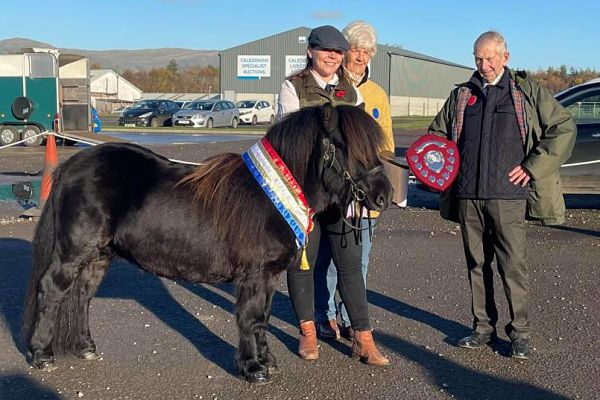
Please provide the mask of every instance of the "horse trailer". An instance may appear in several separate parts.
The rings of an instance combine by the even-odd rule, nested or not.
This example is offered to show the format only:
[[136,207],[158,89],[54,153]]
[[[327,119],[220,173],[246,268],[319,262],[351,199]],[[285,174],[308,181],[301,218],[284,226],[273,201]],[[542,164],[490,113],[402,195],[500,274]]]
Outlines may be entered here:
[[66,54],[59,54],[57,50],[39,49],[28,49],[23,54],[0,55],[0,128],[0,146],[8,145],[24,139],[25,146],[39,146],[45,138],[37,135],[46,132],[92,132],[90,96],[89,60],[83,56]]

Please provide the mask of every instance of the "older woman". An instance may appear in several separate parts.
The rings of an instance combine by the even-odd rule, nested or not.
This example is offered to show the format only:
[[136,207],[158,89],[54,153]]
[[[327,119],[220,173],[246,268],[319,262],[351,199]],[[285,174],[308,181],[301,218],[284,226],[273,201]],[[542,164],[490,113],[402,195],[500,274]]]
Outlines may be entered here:
[[[364,21],[355,21],[348,24],[342,32],[349,44],[349,49],[345,62],[346,70],[352,82],[358,89],[364,99],[365,109],[380,125],[384,134],[384,143],[381,152],[383,156],[394,157],[395,146],[392,129],[392,122],[389,102],[386,92],[377,84],[369,79],[369,73],[368,64],[377,51],[377,41],[375,29]],[[336,308],[335,295],[338,279],[338,274],[335,263],[331,259],[330,253],[326,247],[321,247],[314,275],[315,281],[315,314],[318,336],[324,339],[338,339],[340,335],[351,341],[353,334],[346,307],[343,301]],[[362,235],[362,275],[366,285],[370,251],[372,246],[371,238],[373,226],[371,218],[362,218],[361,223],[363,228]],[[338,327],[336,314],[339,314],[342,327],[341,334]],[[372,213],[372,218],[377,217],[376,213]]]
[[[313,272],[319,250],[319,244],[331,249],[331,254],[339,267],[340,279],[340,293],[346,303],[352,328],[355,332],[352,348],[353,356],[360,358],[365,363],[375,365],[388,365],[390,361],[377,350],[372,337],[364,280],[361,274],[361,264],[362,244],[352,230],[344,227],[343,218],[337,209],[316,216],[315,227],[308,238],[307,256],[310,266],[310,270],[304,270],[297,266],[288,270],[288,285],[291,301],[300,326],[299,355],[305,360],[314,360],[318,358],[318,351],[316,329],[314,318],[314,289]],[[303,70],[289,77],[283,82],[279,97],[278,112],[279,117],[303,107],[321,105],[326,103],[360,105],[363,101],[360,92],[353,86],[344,70],[343,63],[344,54],[348,49],[348,44],[342,33],[332,26],[322,26],[312,30],[308,38],[307,65]]]

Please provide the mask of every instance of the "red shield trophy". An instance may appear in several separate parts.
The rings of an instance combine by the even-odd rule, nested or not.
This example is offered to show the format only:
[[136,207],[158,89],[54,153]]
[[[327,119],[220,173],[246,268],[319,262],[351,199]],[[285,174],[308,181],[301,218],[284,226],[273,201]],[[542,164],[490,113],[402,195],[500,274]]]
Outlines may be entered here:
[[458,149],[455,143],[442,137],[431,134],[426,134],[413,143],[408,149],[406,153],[406,158],[410,168],[417,179],[431,189],[437,191],[444,191],[452,184],[457,175],[459,170],[460,160]]

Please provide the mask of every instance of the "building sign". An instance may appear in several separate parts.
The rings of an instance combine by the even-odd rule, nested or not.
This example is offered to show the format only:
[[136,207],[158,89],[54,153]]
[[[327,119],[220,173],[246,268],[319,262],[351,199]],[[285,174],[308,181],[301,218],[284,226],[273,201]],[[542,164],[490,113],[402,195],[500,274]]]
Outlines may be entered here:
[[271,61],[271,55],[238,55],[237,58],[238,61],[237,66],[237,77],[240,79],[261,79],[270,77]]
[[285,74],[287,78],[294,73],[301,70],[305,68],[306,64],[306,55],[285,55]]

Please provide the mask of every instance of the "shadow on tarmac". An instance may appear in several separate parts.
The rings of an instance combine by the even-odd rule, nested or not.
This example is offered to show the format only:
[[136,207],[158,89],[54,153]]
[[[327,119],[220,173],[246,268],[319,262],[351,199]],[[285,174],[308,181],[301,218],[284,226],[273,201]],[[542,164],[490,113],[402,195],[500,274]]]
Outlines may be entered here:
[[[424,310],[420,309],[398,300],[371,290],[367,289],[367,297],[370,304],[394,313],[401,317],[422,323],[429,326],[446,335],[444,342],[452,346],[457,346],[458,341],[471,333],[472,329],[469,327]],[[506,357],[510,356],[510,351],[511,343],[504,339],[498,338],[495,343],[489,345],[493,350]],[[386,343],[381,344],[386,345]]]
[[436,352],[432,352],[392,335],[375,332],[376,341],[395,353],[418,364],[428,371],[432,383],[454,398],[467,400],[478,399],[513,400],[518,398],[532,400],[567,400],[568,398],[536,386],[526,383],[498,378],[488,374],[472,370],[438,355]]
[[596,237],[600,238],[600,231],[596,231],[592,230],[584,229],[562,225],[559,225],[555,226],[549,226],[546,228],[560,230],[584,235],[588,235],[592,237]]
[[0,398],[3,400],[14,400],[35,399],[58,400],[64,399],[55,392],[57,391],[45,388],[30,377],[20,374],[14,375],[0,375]]
[[[236,348],[211,331],[177,301],[172,296],[160,278],[153,274],[144,271],[137,266],[123,261],[115,261],[111,265],[96,295],[98,297],[131,299],[136,301],[147,310],[153,314],[167,326],[177,332],[191,343],[203,357],[232,375],[237,376],[237,371],[234,361]],[[201,287],[199,296],[205,295],[211,299],[214,293],[208,296],[209,291]]]
[[[236,348],[214,334],[176,300],[172,296],[160,278],[124,261],[115,261],[111,266],[97,294],[98,297],[131,299],[136,301],[164,323],[187,339],[207,359],[232,375],[238,376],[234,361]],[[567,398],[526,383],[509,381],[471,370],[393,335],[376,331],[375,336],[378,343],[401,356],[417,363],[427,369],[437,385],[459,399],[483,398],[512,399],[516,396],[529,399],[561,400]],[[24,344],[20,339],[20,319],[25,292],[30,273],[32,248],[30,242],[19,239],[2,238],[0,242],[0,296],[0,317],[5,320],[16,346],[23,355],[26,351]],[[469,327],[368,289],[369,303],[405,318],[423,323],[443,333],[452,344],[462,335],[470,331]],[[39,398],[59,399],[53,392],[49,392],[25,376],[17,375],[0,375],[0,394],[9,384],[15,396],[6,399]],[[214,290],[220,290],[232,296],[234,292],[234,284],[202,285],[182,283],[183,287],[210,303],[234,315],[235,307],[233,301]],[[272,316],[292,326],[296,326],[296,322],[288,295],[276,292],[273,302]],[[298,338],[271,324],[268,330],[290,350],[295,354]],[[348,351],[346,344],[334,342],[331,347],[343,353]],[[454,381],[457,369],[462,372],[460,381]]]
[[464,325],[410,305],[389,296],[367,289],[367,298],[369,303],[383,309],[396,314],[401,317],[423,323],[433,328],[446,335],[449,340],[455,339],[457,340],[461,337],[471,332],[470,328]]
[[3,318],[9,330],[15,345],[22,354],[25,354],[27,350],[24,342],[21,338],[21,317],[23,309],[24,299],[30,274],[31,268],[32,247],[29,241],[19,239],[1,238],[0,243],[0,283],[0,318]]
[[[191,292],[205,300],[235,316],[235,305],[231,300],[208,289],[210,287],[221,290],[235,297],[235,287],[233,283],[208,284],[197,285],[185,282],[181,284]],[[292,326],[296,326],[297,324],[289,297],[276,290],[272,302],[271,318],[276,318]],[[293,336],[274,325],[271,319],[267,330],[280,341],[290,352],[295,353],[298,345],[298,338]]]
[[[236,348],[212,332],[174,298],[159,277],[124,261],[118,260],[112,263],[95,297],[131,299],[136,301],[159,319],[166,325],[186,338],[205,358],[232,375],[237,377],[237,369],[234,363]],[[28,241],[19,239],[1,238],[0,243],[0,316],[4,321],[19,352],[25,356],[27,352],[25,341],[21,337],[21,321],[24,299],[31,270],[32,244]],[[233,284],[210,285],[181,282],[181,285],[199,297],[235,316],[235,304],[228,298],[218,293],[213,289],[218,289],[233,295],[234,291]],[[272,316],[292,325],[296,325],[288,296],[276,291],[273,301]],[[297,338],[271,324],[268,329],[276,338],[286,345],[290,351],[295,352],[297,345]],[[38,398],[26,396],[20,398]]]

